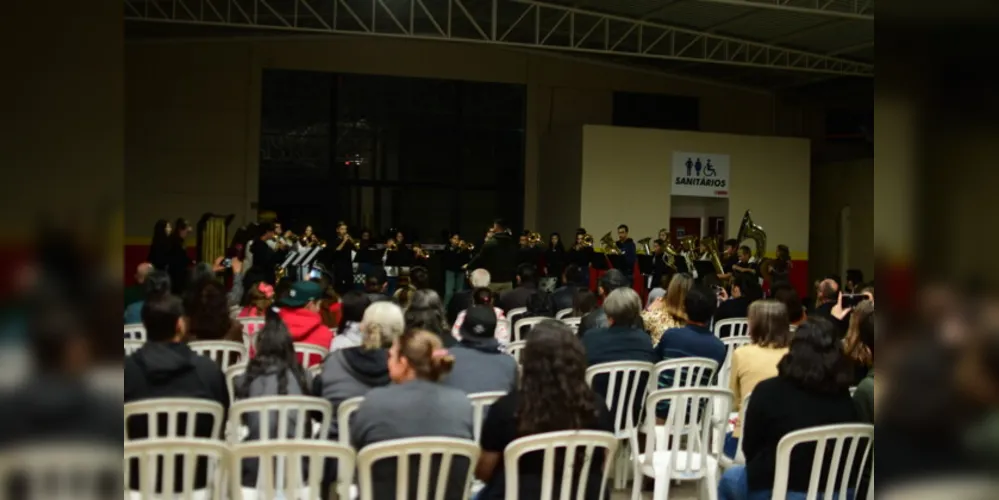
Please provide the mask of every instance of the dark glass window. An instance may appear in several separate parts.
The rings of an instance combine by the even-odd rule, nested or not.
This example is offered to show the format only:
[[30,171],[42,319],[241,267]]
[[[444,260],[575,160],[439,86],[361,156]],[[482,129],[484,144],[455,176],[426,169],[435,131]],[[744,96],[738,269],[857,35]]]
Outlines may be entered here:
[[331,239],[336,221],[345,220],[354,227],[366,227],[380,234],[397,227],[409,233],[409,240],[439,241],[442,230],[473,231],[478,237],[497,215],[515,221],[523,220],[523,196],[525,87],[518,85],[367,75],[265,70],[263,81],[260,210],[273,210],[295,232],[312,223],[323,238]]
[[619,126],[700,131],[699,98],[695,97],[659,94],[624,92],[614,92],[613,99],[613,125]]

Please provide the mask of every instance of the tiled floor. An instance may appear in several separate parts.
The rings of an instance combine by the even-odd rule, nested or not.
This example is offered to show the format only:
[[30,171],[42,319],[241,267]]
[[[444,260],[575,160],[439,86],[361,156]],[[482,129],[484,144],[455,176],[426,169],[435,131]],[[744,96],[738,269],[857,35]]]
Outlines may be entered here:
[[[671,487],[669,496],[670,500],[699,500],[698,489],[698,484],[695,482],[683,482],[678,485],[675,484]],[[613,492],[611,500],[631,500],[631,489],[628,490],[621,490]],[[643,492],[643,500],[648,500],[652,498],[652,491]]]

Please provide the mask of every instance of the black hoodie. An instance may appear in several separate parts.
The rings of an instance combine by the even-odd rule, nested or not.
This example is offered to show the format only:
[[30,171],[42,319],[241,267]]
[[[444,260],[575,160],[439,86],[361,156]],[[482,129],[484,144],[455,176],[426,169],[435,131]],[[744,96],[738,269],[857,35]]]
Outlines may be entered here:
[[[124,369],[125,403],[164,398],[184,398],[203,399],[218,402],[228,413],[229,399],[225,376],[213,360],[196,354],[184,343],[148,342],[134,354],[126,359]],[[142,418],[133,418],[126,422],[128,440],[135,440],[149,437],[148,421]],[[222,436],[212,436],[212,422],[210,416],[202,415],[197,418],[194,437],[222,439]],[[203,487],[206,483],[206,463],[199,461],[195,482],[195,487]],[[186,429],[186,418],[178,418],[177,429]],[[138,477],[134,473],[130,479],[131,487],[138,488]],[[159,429],[166,431],[166,415],[161,415]],[[176,483],[179,488],[182,483],[182,474],[178,474]],[[224,428],[227,417],[225,413],[219,429]]]

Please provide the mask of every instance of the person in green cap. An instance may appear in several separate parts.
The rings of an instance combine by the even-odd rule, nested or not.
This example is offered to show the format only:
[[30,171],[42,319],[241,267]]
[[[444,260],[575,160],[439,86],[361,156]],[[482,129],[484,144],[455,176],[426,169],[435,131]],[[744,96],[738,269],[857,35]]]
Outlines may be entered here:
[[320,312],[320,302],[323,296],[323,289],[319,284],[309,281],[298,281],[293,284],[290,290],[279,302],[279,315],[287,327],[294,343],[304,343],[316,345],[325,349],[330,349],[333,337],[333,332],[323,324]]

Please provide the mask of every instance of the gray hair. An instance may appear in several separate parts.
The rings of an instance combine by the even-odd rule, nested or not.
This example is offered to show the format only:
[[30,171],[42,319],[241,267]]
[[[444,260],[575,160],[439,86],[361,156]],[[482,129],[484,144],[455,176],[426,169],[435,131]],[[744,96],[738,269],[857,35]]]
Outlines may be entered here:
[[380,301],[372,304],[365,310],[360,326],[364,336],[362,345],[367,349],[378,349],[390,347],[396,339],[402,335],[405,329],[405,321],[402,309],[394,303],[387,301]]
[[491,277],[490,273],[486,270],[481,268],[475,270],[471,273],[470,280],[471,285],[473,289],[477,288],[481,288],[488,287],[491,283]]
[[607,317],[616,325],[631,325],[635,324],[641,313],[642,308],[640,296],[632,288],[619,288],[612,291],[607,297],[604,302],[603,307]]

